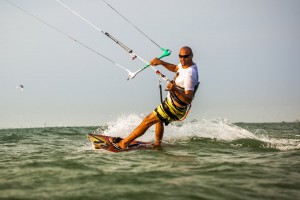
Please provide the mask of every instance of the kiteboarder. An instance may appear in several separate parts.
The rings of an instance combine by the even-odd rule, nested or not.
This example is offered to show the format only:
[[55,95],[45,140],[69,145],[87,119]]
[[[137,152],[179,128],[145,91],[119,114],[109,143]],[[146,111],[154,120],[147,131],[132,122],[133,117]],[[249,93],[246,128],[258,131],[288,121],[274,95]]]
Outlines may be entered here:
[[180,63],[176,65],[168,63],[156,58],[155,58],[149,63],[153,66],[161,65],[170,71],[176,73],[175,78],[166,85],[166,90],[169,91],[167,96],[165,100],[151,113],[143,119],[143,120],[129,136],[123,139],[118,137],[112,138],[110,142],[118,149],[125,149],[131,142],[145,133],[152,125],[156,124],[155,133],[155,138],[156,140],[155,145],[159,146],[162,140],[164,131],[164,124],[167,126],[170,122],[179,120],[183,118],[188,110],[188,108],[192,101],[198,86],[198,72],[197,65],[193,61],[193,53],[190,47],[185,46],[180,49],[179,53],[179,57]]

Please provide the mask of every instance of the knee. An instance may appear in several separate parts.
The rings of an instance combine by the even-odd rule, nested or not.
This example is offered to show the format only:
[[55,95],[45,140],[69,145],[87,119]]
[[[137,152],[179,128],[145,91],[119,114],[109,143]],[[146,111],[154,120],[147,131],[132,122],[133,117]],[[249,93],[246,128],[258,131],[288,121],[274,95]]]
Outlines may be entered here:
[[149,115],[143,119],[142,124],[147,127],[149,128],[150,127],[156,123],[158,123],[154,120],[153,119],[151,116],[152,115]]

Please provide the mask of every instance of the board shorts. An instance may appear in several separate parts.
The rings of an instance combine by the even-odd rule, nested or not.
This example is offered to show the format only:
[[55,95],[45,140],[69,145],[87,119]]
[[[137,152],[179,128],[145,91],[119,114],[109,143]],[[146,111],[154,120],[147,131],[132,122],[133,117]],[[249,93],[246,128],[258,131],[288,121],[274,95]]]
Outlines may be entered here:
[[161,104],[156,108],[152,111],[156,113],[158,118],[167,126],[170,122],[179,120],[184,117],[187,110],[187,107],[182,108],[175,105],[171,99],[170,98],[166,98],[162,104]]

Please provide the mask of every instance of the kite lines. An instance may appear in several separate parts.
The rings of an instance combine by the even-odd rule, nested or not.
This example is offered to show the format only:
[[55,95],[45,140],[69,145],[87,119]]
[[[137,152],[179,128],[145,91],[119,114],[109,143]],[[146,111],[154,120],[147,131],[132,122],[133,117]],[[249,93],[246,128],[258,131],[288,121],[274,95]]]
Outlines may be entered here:
[[[128,80],[133,78],[139,73],[150,66],[155,72],[159,76],[166,81],[170,80],[163,74],[152,66],[144,59],[138,55],[131,49],[123,43],[114,37],[109,33],[102,30],[95,25],[91,22],[82,16],[77,12],[67,5],[61,1],[60,0],[56,0],[57,4],[58,3],[72,13],[88,24],[92,27],[106,36],[113,41],[122,48],[129,53],[133,61],[136,58],[140,59],[140,60],[146,64],[145,66],[135,72],[132,72],[127,68],[119,64],[113,60],[102,54],[85,44],[74,37],[68,34],[67,34],[44,20],[21,7],[16,4],[11,2],[10,0],[6,0],[8,3],[24,12],[51,28],[68,38],[74,41],[105,59],[110,62],[124,70],[128,72]],[[119,12],[108,3],[107,2],[103,0],[103,2],[116,12],[119,15],[136,29],[154,44],[158,47],[159,47],[162,52],[162,55],[157,58],[159,59],[171,55],[171,51],[167,49],[163,48],[155,42],[148,36]]]

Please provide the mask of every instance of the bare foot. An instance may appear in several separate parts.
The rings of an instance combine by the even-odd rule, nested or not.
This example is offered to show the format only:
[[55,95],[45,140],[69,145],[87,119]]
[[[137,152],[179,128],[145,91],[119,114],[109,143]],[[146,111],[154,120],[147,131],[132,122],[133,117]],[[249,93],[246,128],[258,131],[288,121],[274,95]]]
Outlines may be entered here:
[[119,143],[117,143],[119,147],[123,149],[127,148],[127,147],[124,143],[122,139]]
[[156,147],[160,147],[161,146],[161,142],[156,142],[152,144],[154,145],[152,146]]

